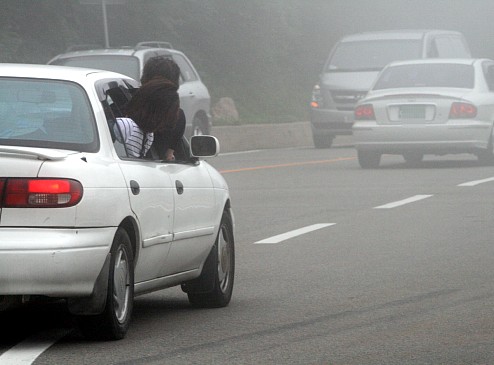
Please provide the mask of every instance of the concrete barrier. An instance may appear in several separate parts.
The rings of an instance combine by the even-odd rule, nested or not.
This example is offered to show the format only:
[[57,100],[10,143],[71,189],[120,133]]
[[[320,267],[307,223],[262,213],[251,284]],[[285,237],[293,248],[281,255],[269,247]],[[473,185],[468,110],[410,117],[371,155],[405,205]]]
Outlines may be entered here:
[[229,126],[213,126],[211,134],[219,139],[221,152],[233,152],[250,150],[276,148],[295,147],[313,146],[311,127],[309,122],[295,122],[291,123],[267,124]]
[[[293,122],[293,123],[242,125],[234,126],[213,126],[211,134],[218,138],[220,145],[220,149],[222,153],[262,149],[297,147],[314,147],[312,137],[310,122]],[[343,146],[353,145],[352,136],[337,136],[334,142],[334,147]]]

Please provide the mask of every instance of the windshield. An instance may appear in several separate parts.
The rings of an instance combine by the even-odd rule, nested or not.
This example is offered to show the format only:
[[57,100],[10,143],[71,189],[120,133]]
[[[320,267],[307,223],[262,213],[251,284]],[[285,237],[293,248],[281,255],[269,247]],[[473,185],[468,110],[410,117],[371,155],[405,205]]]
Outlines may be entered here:
[[94,117],[87,96],[82,88],[75,84],[69,82],[25,79],[1,78],[0,83],[0,145],[18,146],[65,149],[87,152],[96,152],[99,146],[96,131]]
[[394,88],[436,87],[466,88],[471,90],[474,86],[474,71],[473,66],[461,64],[442,64],[421,64],[394,66],[386,68],[375,83],[374,90]]
[[116,72],[126,75],[136,80],[140,80],[140,74],[139,61],[136,57],[130,56],[108,55],[96,55],[92,56],[85,56],[59,59],[53,62],[53,64],[67,66],[93,68]]
[[421,58],[421,44],[420,40],[407,40],[401,39],[399,40],[384,40],[343,42],[339,44],[332,56],[326,68],[326,72],[361,71],[376,71],[380,70],[389,63],[394,61]]

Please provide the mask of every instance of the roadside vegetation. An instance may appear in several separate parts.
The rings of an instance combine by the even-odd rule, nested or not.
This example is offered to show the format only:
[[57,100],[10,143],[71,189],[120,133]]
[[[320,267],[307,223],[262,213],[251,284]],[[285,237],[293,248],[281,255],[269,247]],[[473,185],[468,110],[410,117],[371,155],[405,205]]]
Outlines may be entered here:
[[[133,0],[121,5],[107,5],[107,16],[110,46],[132,46],[144,40],[161,40],[171,42],[174,47],[185,52],[193,62],[210,91],[213,103],[221,97],[229,97],[233,99],[240,115],[240,123],[267,123],[306,120],[307,106],[313,82],[317,75],[314,56],[308,53],[300,16],[303,1],[297,0],[256,0],[242,1],[220,0],[191,0],[147,1]],[[0,40],[1,51],[0,62],[44,63],[74,44],[105,44],[102,10],[102,6],[81,4],[80,0],[46,0],[34,2],[30,0],[0,0],[2,6]]]

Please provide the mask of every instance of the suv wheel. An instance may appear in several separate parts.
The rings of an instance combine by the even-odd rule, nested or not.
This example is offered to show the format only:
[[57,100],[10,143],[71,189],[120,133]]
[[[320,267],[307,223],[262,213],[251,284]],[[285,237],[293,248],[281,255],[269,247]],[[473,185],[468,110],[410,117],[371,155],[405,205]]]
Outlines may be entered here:
[[315,148],[330,148],[332,144],[334,137],[335,136],[325,136],[317,135],[313,133],[313,140]]
[[192,135],[209,135],[210,133],[208,123],[199,116],[196,115],[193,120],[193,126]]

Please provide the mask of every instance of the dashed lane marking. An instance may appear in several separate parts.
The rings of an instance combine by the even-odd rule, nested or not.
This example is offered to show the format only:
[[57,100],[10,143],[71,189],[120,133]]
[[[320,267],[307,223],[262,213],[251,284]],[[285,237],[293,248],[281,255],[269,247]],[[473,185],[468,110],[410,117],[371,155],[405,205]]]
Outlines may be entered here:
[[389,209],[394,208],[425,199],[434,196],[432,195],[416,195],[409,198],[394,202],[379,206],[373,208],[376,209]]
[[56,329],[58,330],[48,331],[34,335],[19,343],[7,351],[0,355],[0,365],[28,365],[33,364],[36,359],[45,351],[59,340],[68,334],[71,330],[61,329]]
[[276,244],[289,239],[295,237],[317,230],[321,229],[326,227],[335,225],[337,223],[322,223],[320,224],[316,224],[291,231],[281,234],[259,241],[255,242],[255,244]]
[[489,182],[494,181],[494,177],[490,177],[492,178],[488,178],[480,180],[472,181],[463,183],[458,185],[460,187],[472,187],[480,184]]

